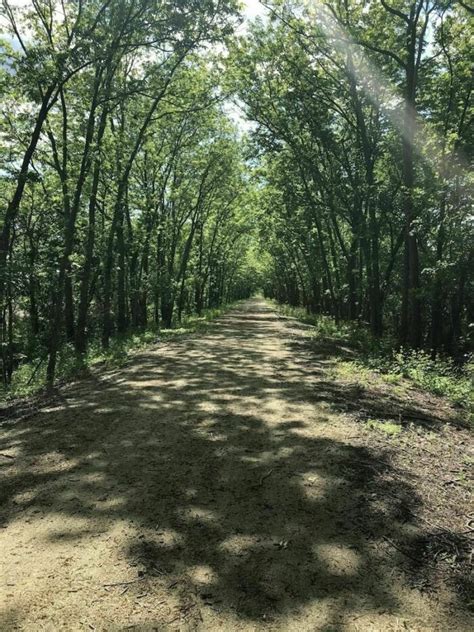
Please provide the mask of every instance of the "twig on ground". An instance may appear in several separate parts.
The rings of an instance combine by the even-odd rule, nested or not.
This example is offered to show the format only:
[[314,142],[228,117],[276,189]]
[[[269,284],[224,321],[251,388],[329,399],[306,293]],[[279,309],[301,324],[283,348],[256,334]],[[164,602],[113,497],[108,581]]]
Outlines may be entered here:
[[273,467],[271,470],[270,470],[266,473],[260,478],[259,485],[261,486],[265,480],[267,478],[273,473],[274,469]]
[[394,548],[400,552],[407,557],[418,563],[420,561],[418,557],[413,556],[409,553],[396,544],[396,543],[389,538],[385,536],[384,535],[382,539],[388,543]]

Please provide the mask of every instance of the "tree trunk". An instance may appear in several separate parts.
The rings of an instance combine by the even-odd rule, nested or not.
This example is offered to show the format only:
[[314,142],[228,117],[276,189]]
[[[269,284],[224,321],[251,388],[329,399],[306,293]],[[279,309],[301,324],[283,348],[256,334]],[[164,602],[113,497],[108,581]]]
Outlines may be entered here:
[[5,291],[7,279],[7,260],[10,249],[10,242],[13,225],[20,206],[28,176],[29,168],[45,121],[49,111],[57,99],[58,93],[54,94],[58,84],[54,83],[45,91],[42,101],[35,123],[29,144],[24,154],[15,190],[6,210],[0,235],[0,329],[3,330],[4,326],[3,320],[5,315]]
[[97,196],[100,176],[100,158],[96,157],[93,176],[91,193],[89,198],[88,219],[88,227],[85,252],[85,260],[81,278],[79,303],[75,342],[76,351],[81,354],[85,353],[87,346],[87,339],[86,332],[89,303],[89,297],[90,281],[92,272],[95,238]]
[[404,284],[402,296],[401,342],[414,347],[420,347],[422,334],[418,244],[415,225],[414,190],[415,177],[414,158],[414,148],[416,121],[416,31],[416,23],[411,19],[406,35],[409,40],[408,53],[405,76],[406,85],[402,149],[402,167],[403,201],[405,224],[405,231]]

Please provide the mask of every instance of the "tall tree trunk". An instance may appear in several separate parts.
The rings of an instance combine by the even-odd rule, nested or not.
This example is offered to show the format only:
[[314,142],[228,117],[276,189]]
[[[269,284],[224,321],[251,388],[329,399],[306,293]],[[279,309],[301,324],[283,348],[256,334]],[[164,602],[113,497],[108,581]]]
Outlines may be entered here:
[[379,230],[378,223],[376,219],[374,203],[373,199],[369,199],[369,209],[368,213],[369,219],[368,223],[370,235],[370,263],[371,271],[369,292],[370,294],[370,320],[372,333],[376,336],[381,336],[383,332],[382,308],[381,299],[380,276],[379,247]]
[[447,194],[446,187],[443,188],[439,226],[437,234],[436,249],[436,263],[432,297],[431,322],[431,333],[430,337],[431,347],[431,358],[435,359],[440,345],[442,325],[442,310],[443,290],[440,266],[443,258],[443,254],[445,237],[445,228],[446,198]]
[[126,297],[126,258],[123,220],[124,222],[123,214],[121,214],[117,226],[117,242],[116,240],[118,259],[117,284],[117,331],[121,333],[125,332],[128,326],[128,321],[126,307],[127,302]]
[[421,343],[422,333],[418,241],[415,224],[414,191],[415,177],[414,154],[414,148],[416,124],[416,86],[417,82],[416,55],[416,22],[412,16],[407,31],[408,46],[407,50],[408,56],[405,73],[405,100],[402,147],[402,167],[403,201],[405,229],[404,282],[402,297],[401,341],[413,347],[419,347]]
[[76,331],[75,340],[75,347],[77,352],[83,354],[87,348],[87,337],[86,332],[89,302],[89,294],[94,252],[96,223],[96,218],[97,196],[100,177],[100,159],[98,155],[95,161],[91,192],[89,200],[88,217],[88,225],[85,252],[85,259],[81,277],[79,296],[79,302]]
[[30,165],[40,137],[43,126],[49,111],[56,101],[58,96],[56,89],[58,84],[54,83],[43,93],[41,105],[36,118],[30,141],[23,157],[15,189],[6,209],[0,236],[0,330],[3,330],[3,321],[5,314],[5,293],[7,278],[7,261],[10,250],[10,243],[13,225],[19,209],[27,180]]
[[348,78],[350,86],[351,96],[356,116],[359,145],[364,158],[365,172],[365,193],[366,225],[366,253],[367,273],[369,288],[369,308],[371,331],[376,336],[381,336],[383,328],[383,322],[381,304],[379,249],[379,230],[375,202],[375,188],[373,154],[362,105],[357,89],[352,56],[349,51],[347,60],[348,68]]

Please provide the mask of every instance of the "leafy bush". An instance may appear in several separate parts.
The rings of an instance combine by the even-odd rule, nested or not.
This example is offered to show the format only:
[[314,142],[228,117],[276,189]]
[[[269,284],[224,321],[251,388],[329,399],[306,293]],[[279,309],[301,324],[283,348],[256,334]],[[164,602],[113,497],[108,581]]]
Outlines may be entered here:
[[455,403],[466,408],[473,405],[473,395],[474,361],[471,359],[461,367],[455,365],[451,359],[443,358],[432,360],[429,354],[421,350],[401,349],[395,353],[390,365],[390,373],[399,374],[409,379],[422,388],[434,394],[445,396]]

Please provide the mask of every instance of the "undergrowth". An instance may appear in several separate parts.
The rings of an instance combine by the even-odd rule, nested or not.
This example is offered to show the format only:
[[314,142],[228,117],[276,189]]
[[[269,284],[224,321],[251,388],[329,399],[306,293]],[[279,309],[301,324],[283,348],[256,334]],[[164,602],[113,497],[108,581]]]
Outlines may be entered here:
[[[180,323],[168,329],[160,328],[156,326],[141,330],[129,332],[112,338],[108,349],[103,349],[99,340],[92,340],[85,355],[79,357],[71,344],[67,344],[62,347],[58,355],[57,374],[57,383],[64,383],[86,374],[91,367],[102,365],[105,369],[122,366],[130,357],[134,353],[153,345],[181,336],[205,329],[207,323],[216,318],[229,309],[233,305],[226,305],[219,308],[206,309],[201,316],[195,315],[186,315]],[[33,395],[39,392],[45,387],[47,358],[45,354],[33,360],[24,362],[15,370],[11,383],[8,388],[0,387],[0,401],[10,400]]]
[[395,436],[401,433],[402,429],[401,425],[392,422],[376,420],[377,419],[370,419],[365,422],[368,428],[382,432],[390,436]]
[[338,323],[330,316],[310,314],[303,308],[274,304],[281,314],[292,317],[313,327],[310,335],[320,339],[350,346],[355,353],[350,360],[338,359],[337,371],[342,376],[355,376],[359,379],[370,381],[375,372],[385,382],[402,388],[403,384],[407,381],[425,391],[445,397],[451,402],[460,407],[473,419],[474,399],[473,381],[474,377],[474,359],[470,358],[461,366],[455,364],[451,358],[439,357],[434,361],[426,351],[402,348],[397,345],[394,339],[389,336],[379,339],[373,337],[366,326],[346,322]]

